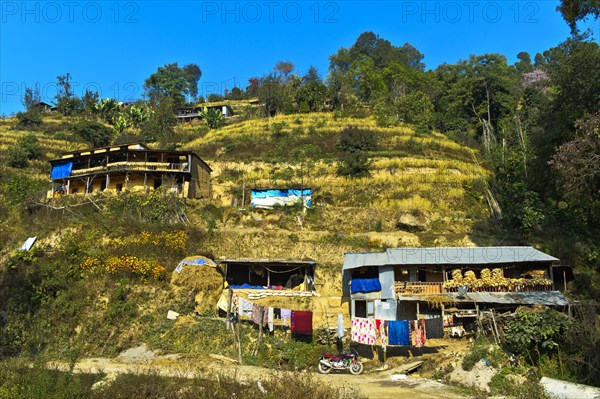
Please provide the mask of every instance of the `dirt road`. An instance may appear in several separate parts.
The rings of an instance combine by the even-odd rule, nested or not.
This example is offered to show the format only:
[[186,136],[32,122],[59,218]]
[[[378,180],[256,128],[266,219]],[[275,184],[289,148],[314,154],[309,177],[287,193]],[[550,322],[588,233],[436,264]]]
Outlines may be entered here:
[[[277,372],[272,370],[253,366],[222,364],[213,361],[207,364],[200,364],[182,359],[165,359],[149,362],[129,362],[103,358],[83,359],[75,364],[73,371],[79,373],[105,373],[111,378],[118,374],[127,373],[157,374],[168,377],[191,378],[209,372],[230,373],[240,379],[251,381],[257,381],[268,378]],[[355,376],[348,373],[333,373],[328,375],[314,374],[315,377],[321,380],[326,384],[341,387],[351,387],[359,390],[371,399],[390,399],[408,396],[412,399],[450,399],[465,398],[446,385],[427,379],[408,376],[403,380],[392,370],[382,372],[371,373]],[[60,362],[54,362],[49,365],[68,371],[68,365]]]

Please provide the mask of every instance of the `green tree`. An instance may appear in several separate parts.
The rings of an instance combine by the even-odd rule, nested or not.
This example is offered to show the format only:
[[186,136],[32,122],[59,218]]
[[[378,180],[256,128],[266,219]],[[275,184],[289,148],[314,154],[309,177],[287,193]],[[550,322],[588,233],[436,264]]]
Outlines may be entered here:
[[388,66],[394,62],[413,68],[422,70],[426,66],[421,62],[424,57],[415,47],[407,43],[400,47],[393,46],[389,41],[382,38],[372,32],[364,32],[359,36],[354,44],[348,49],[342,48],[334,55],[330,56],[330,70],[336,69],[345,72],[349,70],[353,62],[362,58],[369,58],[373,60],[375,69],[381,70]]
[[186,102],[186,95],[192,95],[194,98],[197,94],[197,83],[201,76],[201,72],[198,66],[194,64],[187,65],[182,68],[175,62],[158,68],[156,72],[146,79],[144,84],[145,92],[148,98],[153,105],[157,105],[162,98],[171,98],[173,109],[183,106]]
[[165,97],[158,99],[158,103],[152,114],[146,123],[142,126],[142,136],[145,141],[158,141],[163,148],[173,148],[176,142],[175,131],[175,127],[177,123],[177,118],[173,112],[174,102],[173,98],[169,97]]
[[518,60],[514,65],[518,72],[522,74],[524,73],[528,73],[533,72],[534,68],[534,67],[531,62],[531,57],[529,53],[525,52],[520,52],[517,56]]
[[590,15],[592,15],[596,21],[600,16],[600,0],[561,0],[561,4],[556,9],[561,12],[563,17],[571,29],[572,33],[578,33],[577,22],[585,19]]
[[351,126],[342,131],[340,135],[340,140],[337,146],[338,150],[338,158],[339,162],[338,171],[339,175],[351,177],[364,177],[370,175],[369,168],[370,170],[369,151],[377,150],[377,139],[373,131],[357,129]]
[[34,88],[26,87],[22,100],[22,104],[27,112],[34,110],[37,107],[41,100],[41,97],[39,91],[39,86],[35,84]]
[[97,92],[93,92],[87,88],[85,93],[81,100],[82,102],[82,107],[85,114],[89,117],[94,116],[98,114],[98,109],[97,105],[98,105],[99,96]]
[[318,71],[314,66],[310,66],[306,74],[303,78],[300,86],[295,93],[295,99],[299,109],[302,112],[318,112],[323,110],[327,96],[327,88],[320,78]]
[[237,87],[233,87],[226,97],[229,100],[240,100],[244,98],[244,94],[242,90],[241,89]]
[[434,107],[431,101],[427,95],[420,91],[415,91],[399,99],[396,104],[398,118],[407,123],[415,124],[416,125],[427,130],[428,131],[433,119]]
[[14,145],[8,147],[6,156],[8,165],[14,168],[18,168],[19,169],[24,168],[28,166],[28,159],[27,152],[24,148]]
[[81,100],[75,96],[71,82],[72,78],[69,72],[64,75],[57,76],[57,83],[58,91],[56,97],[56,105],[57,111],[66,116],[71,116],[80,112],[82,108]]
[[541,68],[547,75],[546,91],[547,102],[540,112],[538,125],[539,129],[535,130],[531,137],[531,142],[535,149],[535,161],[532,165],[532,187],[539,192],[542,198],[559,196],[555,191],[556,185],[554,181],[556,175],[548,172],[548,163],[552,158],[558,148],[565,143],[577,138],[576,121],[582,119],[587,115],[594,115],[600,108],[600,47],[597,43],[588,41],[585,36],[578,36],[569,39],[558,46],[543,52],[544,61]]
[[517,77],[515,69],[509,66],[505,57],[498,54],[486,54],[479,56],[472,55],[467,61],[462,61],[455,65],[442,65],[436,70],[436,74],[440,80],[442,89],[438,94],[436,107],[441,113],[441,117],[437,119],[442,130],[470,130],[473,136],[478,138],[488,155],[492,152],[498,141],[497,130],[500,120],[513,112],[516,107],[517,99],[513,92],[517,86]]
[[364,57],[363,58],[353,61],[348,72],[355,83],[354,88],[359,98],[364,102],[368,104],[375,101],[386,94],[387,87],[383,78],[383,73],[375,67],[375,63],[372,58]]
[[261,79],[258,91],[258,97],[264,108],[264,112],[265,116],[273,116],[279,113],[283,112],[286,99],[286,94],[283,82],[273,72]]
[[550,162],[557,174],[556,180],[560,196],[572,206],[578,209],[577,213],[585,216],[585,220],[580,221],[595,223],[600,215],[600,113],[577,122],[578,136],[572,140],[561,145],[557,150]]
[[72,132],[92,147],[102,147],[110,145],[114,137],[112,129],[98,122],[92,121],[80,121],[71,126]]
[[224,100],[224,97],[220,94],[216,93],[213,93],[209,94],[206,100],[208,101],[206,102],[220,102]]

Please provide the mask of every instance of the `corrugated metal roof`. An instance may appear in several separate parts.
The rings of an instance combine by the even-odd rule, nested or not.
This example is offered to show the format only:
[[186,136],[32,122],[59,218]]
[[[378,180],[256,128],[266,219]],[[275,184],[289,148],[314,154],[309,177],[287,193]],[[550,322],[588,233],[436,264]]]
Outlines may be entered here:
[[505,264],[536,262],[554,262],[560,260],[554,257],[529,246],[505,246],[501,247],[446,247],[424,248],[392,248],[383,253],[345,253],[343,270],[352,269],[365,266],[404,265],[472,265]]
[[[530,292],[491,293],[487,292],[469,292],[463,297],[458,298],[457,294],[442,294],[444,296],[453,298],[457,303],[489,303],[498,304],[521,305],[534,305],[557,306],[567,306],[570,302],[558,291],[532,291]],[[424,302],[427,300],[422,296],[402,296],[398,297],[400,301],[417,302]]]
[[296,266],[309,265],[316,265],[316,261],[311,259],[303,260],[266,259],[254,259],[243,258],[239,259],[227,259],[217,260],[216,262],[220,264],[226,264],[230,265],[239,264],[260,264],[283,265],[281,266],[290,265]]

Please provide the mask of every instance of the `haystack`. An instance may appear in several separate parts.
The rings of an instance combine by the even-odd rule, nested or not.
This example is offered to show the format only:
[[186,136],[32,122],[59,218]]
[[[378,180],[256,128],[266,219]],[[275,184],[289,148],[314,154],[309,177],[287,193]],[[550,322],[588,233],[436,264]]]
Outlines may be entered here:
[[184,266],[180,273],[173,271],[171,278],[171,286],[187,290],[206,291],[222,290],[224,279],[222,275],[217,268],[208,266]]
[[215,308],[218,299],[223,289],[224,278],[221,272],[217,267],[206,265],[183,265],[179,274],[176,269],[172,272],[171,281],[171,287],[175,290],[194,294],[196,303],[196,311],[201,314],[207,310]]

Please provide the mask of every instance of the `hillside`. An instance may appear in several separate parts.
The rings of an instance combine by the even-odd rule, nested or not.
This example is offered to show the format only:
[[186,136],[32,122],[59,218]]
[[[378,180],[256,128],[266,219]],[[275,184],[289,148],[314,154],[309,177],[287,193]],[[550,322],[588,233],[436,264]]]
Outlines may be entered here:
[[[0,297],[4,322],[0,336],[0,356],[26,356],[71,359],[81,357],[111,357],[144,343],[160,353],[180,353],[197,362],[211,354],[237,358],[237,347],[228,328],[214,316],[221,280],[219,274],[187,269],[180,275],[173,271],[182,257],[201,254],[212,258],[313,259],[317,262],[315,281],[320,298],[293,298],[276,304],[314,311],[313,326],[319,330],[335,324],[338,313],[348,313],[348,305],[341,302],[341,266],[345,251],[379,251],[389,247],[422,246],[468,246],[495,242],[486,189],[490,173],[478,164],[478,152],[436,132],[417,134],[410,125],[381,129],[372,118],[337,118],[333,114],[317,113],[240,121],[197,135],[198,129],[188,126],[178,132],[191,139],[180,147],[197,152],[213,168],[213,200],[178,200],[157,191],[145,196],[124,192],[118,195],[97,192],[85,197],[59,198],[49,202],[43,198],[49,187],[47,161],[68,150],[87,148],[68,128],[73,119],[52,115],[33,131],[14,130],[15,120],[1,120],[2,202]],[[252,325],[240,324],[243,363],[288,369],[309,368],[328,345],[297,342],[282,333],[264,337],[265,350],[255,354],[256,332]],[[313,206],[304,212],[298,207],[262,210],[249,207],[250,188],[304,187],[313,189]],[[369,152],[369,176],[359,177],[339,176],[341,138],[349,129],[370,137],[377,144]],[[27,135],[37,137],[39,154],[21,169],[8,166],[14,147]],[[39,238],[30,252],[13,251],[30,235]],[[449,360],[443,356],[428,360],[427,370],[436,370],[436,362]],[[164,319],[169,310],[182,315],[175,323]],[[401,357],[389,360],[391,365],[403,362]]]
[[[474,245],[471,232],[488,214],[484,190],[487,172],[477,164],[477,152],[436,133],[416,135],[410,126],[395,128],[377,128],[373,119],[336,118],[331,114],[290,115],[238,122],[210,132],[185,144],[183,148],[195,151],[213,167],[214,198],[211,202],[187,200],[184,209],[176,202],[164,209],[157,197],[149,200],[125,194],[117,197],[95,194],[86,199],[69,199],[45,205],[40,201],[49,186],[47,160],[57,157],[62,151],[86,147],[65,129],[70,120],[53,115],[33,132],[13,130],[14,119],[1,120],[1,158],[6,166],[7,149],[28,132],[38,137],[41,154],[22,170],[3,167],[3,200],[2,247],[4,284],[9,286],[23,279],[35,278],[37,282],[19,295],[29,306],[36,323],[49,323],[36,312],[59,311],[62,295],[77,295],[78,290],[90,290],[91,295],[77,303],[76,314],[65,315],[74,329],[95,333],[72,336],[67,329],[59,340],[75,340],[84,352],[96,355],[107,351],[98,344],[109,336],[117,337],[115,350],[131,340],[143,340],[145,334],[154,335],[151,322],[140,331],[110,325],[114,312],[138,326],[147,317],[158,321],[161,314],[153,312],[170,306],[183,314],[194,308],[195,287],[180,289],[170,288],[167,277],[184,255],[209,254],[214,257],[290,259],[314,258],[318,264],[316,279],[320,293],[326,296],[339,296],[341,292],[340,268],[345,251],[382,250],[387,247],[433,245]],[[358,178],[340,177],[336,172],[340,132],[349,127],[372,133],[377,139],[377,150],[369,152],[371,176]],[[249,207],[250,187],[286,187],[302,185],[313,189],[313,207],[304,214],[298,209],[254,210]],[[134,257],[160,274],[157,282],[148,281],[149,276],[136,274],[89,273],[86,265],[118,259],[125,256]],[[12,252],[27,236],[38,236],[37,251],[24,256]],[[145,297],[149,305],[138,309],[119,304],[119,299],[134,302]],[[417,223],[414,227],[398,228],[398,221],[404,215]],[[171,215],[184,211],[188,223],[172,222]],[[110,324],[100,328],[87,317],[92,314]],[[36,342],[39,338],[26,333],[21,344]],[[308,148],[309,152],[291,154],[289,149]],[[3,292],[5,299],[16,292],[10,289]],[[50,323],[60,329],[62,324],[54,320]],[[51,341],[43,345],[59,349]],[[12,341],[9,352],[18,349]],[[242,186],[246,191],[242,208]]]

